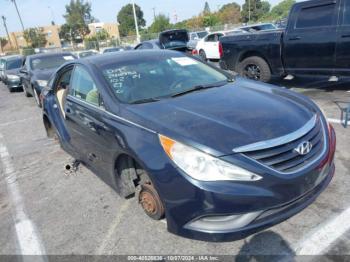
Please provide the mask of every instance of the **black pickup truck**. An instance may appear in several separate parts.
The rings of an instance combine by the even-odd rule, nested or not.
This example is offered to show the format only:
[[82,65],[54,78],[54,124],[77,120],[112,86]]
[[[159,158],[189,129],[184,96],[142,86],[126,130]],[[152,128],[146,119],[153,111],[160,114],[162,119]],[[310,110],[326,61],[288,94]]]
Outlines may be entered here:
[[350,0],[314,0],[297,3],[291,9],[286,30],[274,30],[250,34],[246,34],[227,36],[220,39],[223,49],[223,54],[220,64],[223,69],[229,69],[235,71],[241,75],[253,79],[268,82],[274,77],[290,79],[300,76],[308,76],[323,77],[330,81],[337,81],[342,78],[350,77]]

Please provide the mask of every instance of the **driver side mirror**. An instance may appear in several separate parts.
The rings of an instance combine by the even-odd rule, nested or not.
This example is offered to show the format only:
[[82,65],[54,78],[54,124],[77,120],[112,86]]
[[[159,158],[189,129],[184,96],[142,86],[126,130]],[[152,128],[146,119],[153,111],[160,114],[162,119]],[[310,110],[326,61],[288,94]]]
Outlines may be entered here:
[[28,74],[28,72],[25,68],[21,68],[20,71],[20,73],[24,74]]

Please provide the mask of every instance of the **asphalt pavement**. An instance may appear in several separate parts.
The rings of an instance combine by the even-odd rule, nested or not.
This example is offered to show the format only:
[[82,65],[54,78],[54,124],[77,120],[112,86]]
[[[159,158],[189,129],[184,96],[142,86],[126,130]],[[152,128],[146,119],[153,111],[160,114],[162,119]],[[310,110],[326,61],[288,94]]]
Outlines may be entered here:
[[304,254],[350,255],[350,129],[346,129],[335,121],[340,117],[339,101],[350,102],[349,88],[327,90],[309,89],[294,89],[310,97],[323,108],[328,118],[333,120],[337,136],[336,167],[335,177],[330,185],[313,204],[297,215],[282,223],[251,236],[243,240],[223,243],[213,243],[191,240],[179,237],[167,232],[165,221],[153,221],[145,215],[135,198],[127,200],[121,198],[96,176],[83,166],[75,173],[66,173],[64,167],[73,160],[60,147],[56,141],[47,138],[42,122],[41,110],[36,106],[33,98],[26,98],[22,92],[11,93],[0,83],[0,243],[0,254],[29,254],[33,249],[35,254],[66,255],[74,254],[89,255],[109,254],[122,255],[142,254],[147,255],[173,254],[182,255],[242,255],[253,258],[259,255],[276,255],[278,259]]

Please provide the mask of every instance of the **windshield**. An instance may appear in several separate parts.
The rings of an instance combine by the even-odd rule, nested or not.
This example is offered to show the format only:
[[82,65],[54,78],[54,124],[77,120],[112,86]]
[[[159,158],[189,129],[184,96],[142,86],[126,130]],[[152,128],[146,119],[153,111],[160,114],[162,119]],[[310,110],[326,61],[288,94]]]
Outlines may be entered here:
[[202,32],[197,32],[198,38],[201,39],[208,35],[208,32],[204,31]]
[[112,89],[120,101],[127,103],[133,103],[142,100],[164,98],[170,97],[187,91],[199,86],[207,86],[219,83],[226,84],[228,79],[225,75],[203,63],[186,56],[178,56],[176,53],[171,55],[165,55],[161,57],[153,57],[141,58],[137,61],[126,62],[118,64],[114,63],[102,68],[103,74],[109,83]]
[[253,29],[258,31],[267,30],[272,30],[277,28],[273,25],[271,24],[262,24],[264,25],[254,26],[252,27]]
[[31,64],[32,69],[36,70],[37,69],[41,70],[43,69],[47,69],[56,68],[69,61],[74,59],[73,55],[65,54],[63,55],[51,56],[36,58],[32,59]]
[[8,70],[20,68],[22,65],[22,59],[20,58],[16,58],[18,59],[12,59],[7,61],[6,64],[6,69]]
[[92,51],[86,51],[88,52],[84,52],[80,53],[80,57],[82,58],[95,55],[96,53]]

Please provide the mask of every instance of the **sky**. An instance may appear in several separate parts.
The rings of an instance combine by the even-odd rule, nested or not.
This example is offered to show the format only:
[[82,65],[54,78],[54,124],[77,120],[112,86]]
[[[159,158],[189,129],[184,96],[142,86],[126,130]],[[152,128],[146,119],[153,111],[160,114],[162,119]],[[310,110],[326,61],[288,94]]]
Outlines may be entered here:
[[[65,22],[63,15],[65,12],[65,5],[71,0],[16,0],[23,22],[25,28],[49,25],[53,19],[57,25]],[[154,7],[156,14],[161,13],[170,16],[171,22],[175,22],[176,15],[178,21],[192,17],[202,11],[206,0],[135,0],[135,3],[140,6],[144,13],[144,17],[148,25],[152,24]],[[90,0],[92,7],[92,15],[102,22],[116,22],[116,14],[120,11],[121,7],[131,2],[131,0]],[[9,32],[17,31],[21,31],[21,26],[13,3],[9,0],[0,0],[0,16],[4,15],[7,19],[7,24]],[[212,11],[216,11],[221,6],[233,0],[207,0]],[[0,35],[3,36],[6,34],[2,21],[0,19]],[[273,7],[282,0],[269,0]],[[242,5],[245,0],[235,0],[238,4]]]

